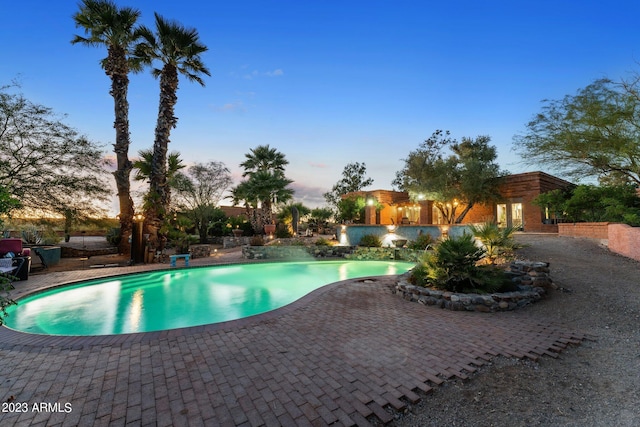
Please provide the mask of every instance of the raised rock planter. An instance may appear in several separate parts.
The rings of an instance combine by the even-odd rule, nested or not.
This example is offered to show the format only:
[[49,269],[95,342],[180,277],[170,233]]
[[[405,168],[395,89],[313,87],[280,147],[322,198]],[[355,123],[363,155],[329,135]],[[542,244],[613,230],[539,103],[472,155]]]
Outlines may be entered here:
[[191,245],[189,248],[190,253],[192,258],[194,259],[199,258],[209,257],[211,253],[211,246],[207,244],[199,244],[197,245]]
[[549,275],[548,263],[518,261],[511,263],[509,273],[516,284],[518,290],[512,292],[485,294],[470,294],[456,293],[417,286],[410,284],[407,280],[408,275],[404,275],[396,285],[396,293],[400,295],[407,300],[417,302],[424,305],[428,305],[456,311],[494,312],[515,310],[538,301],[547,295],[547,290],[556,288]]
[[424,250],[415,250],[404,248],[372,247],[358,247],[353,253],[346,255],[345,258],[355,260],[393,260],[414,262],[418,262],[424,254]]

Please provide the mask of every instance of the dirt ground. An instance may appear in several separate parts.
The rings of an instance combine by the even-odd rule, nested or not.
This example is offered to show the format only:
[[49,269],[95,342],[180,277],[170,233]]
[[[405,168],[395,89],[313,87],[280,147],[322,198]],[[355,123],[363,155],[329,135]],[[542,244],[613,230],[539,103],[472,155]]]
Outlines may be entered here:
[[543,301],[512,314],[516,328],[518,316],[533,316],[591,334],[594,339],[563,351],[557,358],[545,357],[536,361],[501,358],[481,369],[467,381],[455,380],[442,385],[394,424],[401,426],[640,426],[640,263],[614,254],[594,241],[546,235],[523,235],[516,236],[525,247],[519,251],[519,258],[550,262],[552,280],[562,288]]

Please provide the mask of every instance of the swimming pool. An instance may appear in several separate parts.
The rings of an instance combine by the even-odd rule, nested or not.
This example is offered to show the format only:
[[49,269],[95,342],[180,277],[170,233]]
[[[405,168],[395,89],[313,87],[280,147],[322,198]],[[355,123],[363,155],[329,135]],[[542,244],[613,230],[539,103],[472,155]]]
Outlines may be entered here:
[[18,305],[9,307],[5,325],[21,332],[55,335],[106,335],[166,330],[228,321],[267,312],[286,305],[323,286],[338,281],[361,277],[400,274],[409,270],[415,264],[391,261],[307,261],[293,262],[229,265],[142,273],[94,280],[60,287],[28,296],[19,300]]

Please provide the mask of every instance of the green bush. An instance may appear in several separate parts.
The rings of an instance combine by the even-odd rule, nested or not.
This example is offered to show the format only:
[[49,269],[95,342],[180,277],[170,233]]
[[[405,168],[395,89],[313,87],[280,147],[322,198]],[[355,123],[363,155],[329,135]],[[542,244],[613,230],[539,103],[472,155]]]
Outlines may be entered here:
[[120,228],[118,227],[111,227],[107,232],[105,236],[106,240],[110,245],[118,247],[121,241],[121,235]]
[[427,234],[423,234],[419,235],[415,241],[410,241],[407,245],[408,249],[419,250],[424,250],[433,246],[437,242],[431,235]]
[[275,233],[275,237],[278,238],[289,238],[293,237],[293,235],[286,224],[285,224],[281,222],[277,224]]
[[381,241],[379,237],[374,235],[363,235],[359,243],[359,246],[368,247],[381,247],[382,245]]
[[453,292],[487,293],[499,291],[510,285],[510,281],[503,271],[493,266],[479,266],[478,262],[485,257],[485,249],[477,246],[472,236],[466,233],[459,237],[447,239],[438,244],[433,251],[426,253],[421,264],[414,269],[410,281],[416,285],[429,286]]
[[315,245],[318,246],[328,246],[332,244],[331,241],[328,240],[324,238],[320,237],[315,241]]

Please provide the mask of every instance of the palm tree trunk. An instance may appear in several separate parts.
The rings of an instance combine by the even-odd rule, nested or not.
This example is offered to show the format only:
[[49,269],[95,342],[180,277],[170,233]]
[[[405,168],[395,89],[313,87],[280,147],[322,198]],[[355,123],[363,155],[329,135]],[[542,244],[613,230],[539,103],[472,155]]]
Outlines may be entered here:
[[167,219],[170,202],[170,190],[167,177],[167,155],[171,129],[176,126],[177,119],[174,115],[175,106],[177,102],[178,76],[176,66],[167,63],[163,68],[160,78],[160,94],[159,109],[156,128],[150,177],[150,190],[151,200],[145,210],[145,228],[150,235],[149,242],[160,251],[164,248],[165,236],[162,227]]
[[108,60],[110,63],[105,69],[112,81],[110,93],[114,100],[114,109],[115,117],[114,126],[116,133],[116,141],[114,145],[114,151],[116,155],[117,168],[114,174],[118,196],[120,209],[119,217],[121,238],[119,249],[120,253],[129,254],[130,250],[129,239],[131,232],[134,213],[134,206],[130,191],[130,175],[132,168],[132,163],[127,156],[130,143],[129,120],[128,121],[129,104],[127,98],[129,81],[128,76],[128,67],[124,50],[112,47],[109,50]]

